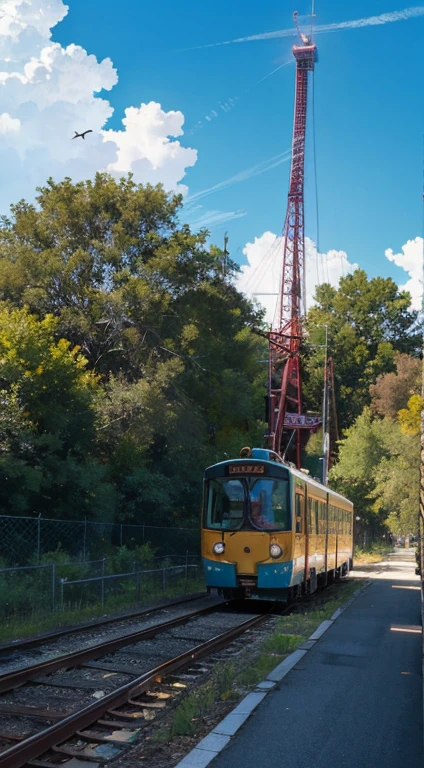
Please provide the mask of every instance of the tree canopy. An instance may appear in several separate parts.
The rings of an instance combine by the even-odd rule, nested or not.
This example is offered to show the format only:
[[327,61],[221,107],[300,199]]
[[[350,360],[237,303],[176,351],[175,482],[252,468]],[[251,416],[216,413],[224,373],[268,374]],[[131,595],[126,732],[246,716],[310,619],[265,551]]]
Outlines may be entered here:
[[[97,174],[92,182],[49,181],[39,191],[34,205],[21,200],[0,223],[0,506],[7,513],[165,524],[198,520],[203,469],[209,464],[237,454],[243,444],[261,444],[263,433],[266,343],[261,333],[263,315],[235,286],[236,265],[227,258],[223,275],[223,251],[209,243],[207,230],[193,232],[182,220],[182,198],[157,186],[135,184],[131,175],[118,181],[106,174]],[[379,530],[387,518],[394,530],[407,530],[413,522],[418,430],[422,404],[419,379],[417,313],[410,311],[410,297],[389,278],[369,278],[361,269],[341,279],[339,289],[321,285],[306,320],[307,333],[302,358],[306,409],[322,410],[325,326],[328,331],[328,353],[334,358],[336,404],[343,437],[330,481],[354,501],[369,530]],[[318,450],[319,436],[315,435],[307,448],[311,461]],[[402,496],[398,487],[408,473],[408,492]]]
[[316,305],[311,308],[307,317],[307,341],[304,364],[305,384],[305,396],[311,408],[319,410],[322,397],[322,374],[324,358],[325,326],[328,330],[328,352],[334,358],[335,370],[335,385],[339,427],[347,428],[371,401],[370,386],[374,385],[378,377],[396,370],[397,353],[417,354],[420,348],[420,336],[416,330],[417,312],[410,310],[411,297],[407,292],[401,291],[391,278],[374,278],[369,280],[364,270],[359,270],[341,279],[338,291],[327,284],[318,287],[316,293]]
[[[224,277],[221,250],[207,244],[207,231],[193,232],[179,221],[182,197],[166,193],[161,186],[136,185],[130,176],[118,182],[106,174],[97,174],[94,180],[75,184],[69,179],[56,184],[51,178],[39,192],[34,206],[23,201],[11,207],[10,218],[3,218],[0,230],[0,298],[6,311],[18,313],[32,330],[33,364],[23,360],[17,368],[18,390],[11,374],[8,403],[17,424],[25,417],[43,440],[55,440],[67,462],[87,460],[87,476],[96,469],[98,488],[94,493],[105,514],[130,523],[197,517],[203,468],[262,432],[263,400],[262,372],[263,340],[252,331],[261,321],[261,314],[235,289],[232,279],[236,266],[228,260]],[[44,494],[43,514],[58,514],[57,494],[53,488]],[[54,348],[56,357],[48,363],[37,351],[40,337],[51,355]],[[71,372],[78,372],[80,388],[76,393]],[[10,501],[6,509],[18,512],[23,508]],[[70,502],[75,502],[73,491],[67,485]],[[102,514],[95,503],[91,513]],[[22,358],[18,348],[14,360]],[[33,512],[40,508],[31,501]],[[79,516],[86,512],[79,504]]]

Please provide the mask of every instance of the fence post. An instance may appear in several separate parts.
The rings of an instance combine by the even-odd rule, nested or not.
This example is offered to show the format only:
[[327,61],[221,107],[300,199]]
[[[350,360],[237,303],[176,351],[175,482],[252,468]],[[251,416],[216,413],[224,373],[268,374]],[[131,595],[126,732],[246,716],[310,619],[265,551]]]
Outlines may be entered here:
[[123,526],[121,522],[120,529],[120,547],[124,546],[123,545]]
[[61,609],[63,612],[64,596],[64,583],[65,579],[63,578],[60,579],[61,587]]
[[87,520],[85,517],[84,524],[84,530],[83,549],[83,561],[85,564],[86,558],[86,546],[87,526]]
[[145,543],[145,525],[143,522],[142,529],[142,536],[143,546]]
[[140,572],[138,571],[135,572],[136,592],[136,602],[139,602],[140,600]]
[[[101,601],[102,609],[104,606],[105,591],[104,586],[104,579],[102,579],[101,584]],[[105,558],[103,558],[102,563],[102,576],[106,575],[105,574]]]
[[188,550],[186,550],[185,570],[185,575],[184,590],[184,594],[186,594],[187,588],[188,567]]
[[38,565],[40,562],[40,556],[41,536],[41,524],[40,515],[37,520],[37,551]]
[[54,614],[55,606],[55,592],[56,572],[56,567],[55,563],[52,563],[52,611]]

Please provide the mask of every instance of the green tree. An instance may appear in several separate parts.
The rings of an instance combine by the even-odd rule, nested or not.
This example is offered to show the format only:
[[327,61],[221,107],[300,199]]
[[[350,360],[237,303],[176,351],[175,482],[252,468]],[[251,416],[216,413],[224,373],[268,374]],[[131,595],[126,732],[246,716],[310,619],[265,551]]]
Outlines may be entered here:
[[[207,231],[193,232],[179,221],[182,197],[166,193],[161,186],[136,185],[130,176],[118,182],[106,174],[98,174],[94,180],[73,184],[69,178],[58,184],[50,180],[38,193],[36,205],[18,202],[0,228],[0,297],[10,306],[28,309],[41,322],[49,321],[57,343],[84,356],[84,374],[97,376],[93,389],[87,380],[85,394],[91,393],[88,416],[82,408],[81,413],[87,439],[76,464],[81,468],[83,456],[98,459],[90,466],[94,472],[102,472],[111,484],[110,505],[120,521],[198,519],[203,468],[263,433],[262,420],[266,378],[262,362],[264,341],[253,332],[261,322],[261,315],[232,284],[236,265],[227,258],[225,276],[222,267],[222,251],[207,244]],[[60,421],[60,401],[50,398],[51,406],[42,417],[52,419],[51,431]],[[44,395],[33,388],[32,410],[41,407]],[[66,405],[63,418],[71,430]],[[83,438],[77,437],[72,456]],[[37,430],[44,428],[37,414]]]
[[389,458],[383,459],[377,468],[375,475],[375,487],[371,495],[375,500],[373,506],[376,512],[384,514],[387,527],[396,535],[406,536],[412,534],[416,536],[418,529],[420,466],[419,443],[417,437],[401,435]]
[[355,506],[355,513],[360,519],[358,530],[369,532],[374,537],[386,527],[397,535],[405,535],[417,532],[418,522],[418,505],[420,474],[419,433],[408,434],[403,431],[399,422],[386,416],[384,419],[373,418],[370,409],[366,408],[362,414],[345,433],[344,439],[340,442],[339,460],[330,473],[330,483],[340,492],[351,500]]
[[317,288],[316,295],[316,305],[310,309],[307,319],[307,330],[308,334],[304,368],[306,401],[311,409],[320,409],[322,400],[322,384],[324,356],[325,325],[328,329],[328,353],[334,358],[337,407],[340,429],[346,428],[361,414],[363,407],[370,404],[370,387],[378,376],[396,370],[396,352],[410,354],[419,351],[420,337],[414,329],[418,313],[410,311],[410,295],[400,290],[391,278],[374,278],[369,280],[364,270],[356,270],[353,274],[341,278],[338,291],[327,284]]
[[13,514],[33,512],[45,515],[94,516],[99,507],[105,512],[109,509],[107,494],[102,492],[104,469],[90,461],[90,449],[94,445],[95,433],[93,398],[97,385],[95,376],[87,370],[87,362],[77,348],[72,348],[69,342],[63,339],[55,340],[56,321],[50,315],[40,321],[25,310],[12,310],[2,307],[0,311],[0,376],[2,404],[0,426],[0,505],[3,511]]
[[[201,331],[192,320],[192,312],[213,311],[214,292],[221,292],[242,311],[243,319],[253,324],[256,317],[250,306],[222,276],[222,265],[219,248],[206,249],[207,231],[192,234],[189,227],[179,225],[177,216],[182,203],[181,195],[167,194],[161,186],[136,185],[130,176],[118,182],[106,174],[97,174],[94,180],[73,184],[70,178],[56,184],[52,179],[38,191],[37,205],[30,205],[23,201],[11,207],[11,218],[3,218],[0,233],[0,297],[18,307],[28,306],[32,312],[44,317],[49,313],[58,318],[58,333],[80,347],[90,366],[100,372],[124,372],[129,376],[137,376],[141,364],[146,364],[154,354],[155,359],[167,359],[164,341],[169,341],[171,352],[180,351],[189,359],[191,346]],[[230,274],[234,265],[229,261]]]

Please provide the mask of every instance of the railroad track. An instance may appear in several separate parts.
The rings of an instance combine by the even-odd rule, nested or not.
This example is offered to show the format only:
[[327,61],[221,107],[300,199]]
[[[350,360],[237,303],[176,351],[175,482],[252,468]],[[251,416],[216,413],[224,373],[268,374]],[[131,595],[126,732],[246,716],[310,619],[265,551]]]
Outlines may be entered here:
[[55,630],[33,637],[14,640],[8,643],[4,643],[0,644],[0,659],[9,653],[13,653],[33,648],[52,641],[75,634],[79,635],[83,632],[91,632],[100,628],[114,625],[118,626],[155,613],[165,610],[206,597],[206,592],[200,592],[195,594],[169,601],[162,604],[134,611],[128,612],[122,615],[93,620],[80,625]]
[[[0,697],[0,768],[20,768],[25,765],[53,768],[59,756],[101,760],[114,755],[137,738],[140,731],[168,701],[181,694],[185,687],[183,671],[189,667],[191,680],[203,671],[198,665],[200,660],[225,647],[238,637],[269,619],[269,614],[250,616],[228,613],[218,613],[218,606],[212,606],[160,625],[100,644],[93,648],[0,676],[0,691],[7,694]],[[155,642],[156,635],[160,635],[160,642]]]
[[219,604],[201,608],[177,617],[168,621],[120,635],[84,649],[61,655],[55,658],[11,671],[0,676],[0,694],[18,687],[34,678],[49,674],[62,668],[71,668],[79,666],[94,659],[113,653],[121,648],[141,641],[145,641],[157,635],[168,631],[183,624],[192,619],[215,612],[223,604]]
[[[119,756],[142,735],[144,729],[155,716],[202,676],[217,662],[214,654],[219,651],[218,662],[222,662],[232,651],[231,642],[256,627],[269,619],[273,606],[265,614],[250,616],[221,609],[229,604],[221,602],[201,608],[168,621],[99,643],[95,646],[67,654],[0,676],[0,768],[21,768],[28,765],[34,768],[53,768],[70,758],[100,762]],[[278,615],[302,608],[300,603],[288,606]],[[237,643],[251,642],[253,636],[248,634]],[[202,665],[201,660],[211,655],[210,660]]]

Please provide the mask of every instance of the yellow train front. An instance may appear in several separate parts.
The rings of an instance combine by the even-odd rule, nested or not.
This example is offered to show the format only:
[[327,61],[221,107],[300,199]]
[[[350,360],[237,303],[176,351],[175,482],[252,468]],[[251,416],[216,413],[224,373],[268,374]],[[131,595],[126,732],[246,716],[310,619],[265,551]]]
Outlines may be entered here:
[[353,503],[301,472],[284,463],[276,453],[263,449],[250,449],[250,457],[221,462],[208,468],[204,476],[204,497],[202,531],[202,556],[208,590],[215,589],[229,598],[258,598],[286,601],[306,592],[313,593],[319,584],[324,585],[336,578],[346,575],[352,565],[353,547]]

